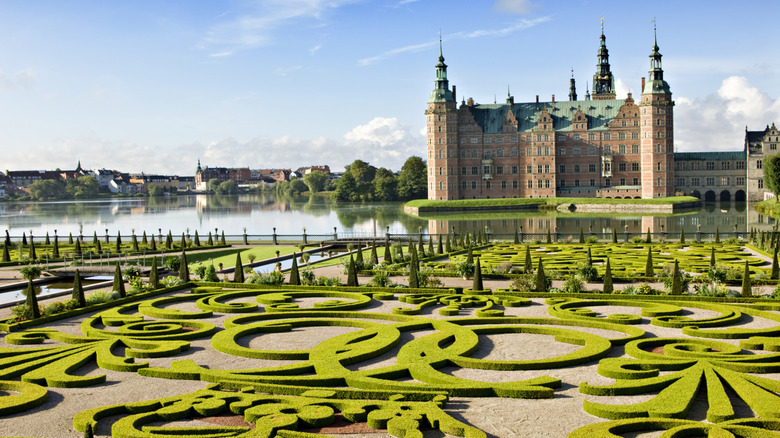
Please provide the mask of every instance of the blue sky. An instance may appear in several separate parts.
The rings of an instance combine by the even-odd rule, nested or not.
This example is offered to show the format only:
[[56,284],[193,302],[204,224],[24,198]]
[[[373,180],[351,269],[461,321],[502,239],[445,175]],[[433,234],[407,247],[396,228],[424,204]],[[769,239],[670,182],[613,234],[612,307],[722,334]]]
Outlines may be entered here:
[[80,158],[85,168],[112,168],[132,172],[193,174],[197,159],[209,166],[292,167],[326,163],[337,170],[357,158],[397,170],[409,155],[425,155],[424,110],[433,82],[440,29],[450,78],[460,97],[472,97],[480,104],[504,100],[508,86],[517,101],[566,97],[572,68],[581,99],[594,72],[602,16],[613,70],[618,82],[618,97],[639,89],[640,78],[647,75],[655,16],[664,69],[676,102],[675,134],[677,150],[740,150],[746,125],[755,130],[780,119],[780,53],[777,29],[780,1],[688,1],[370,0],[254,0],[20,1],[0,0],[0,143],[2,150],[0,169],[72,168]]

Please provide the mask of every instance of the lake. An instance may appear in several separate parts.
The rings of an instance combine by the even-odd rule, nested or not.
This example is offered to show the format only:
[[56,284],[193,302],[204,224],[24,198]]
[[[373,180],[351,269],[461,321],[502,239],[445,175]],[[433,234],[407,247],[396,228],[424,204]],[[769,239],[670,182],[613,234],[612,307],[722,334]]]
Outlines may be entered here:
[[768,230],[774,226],[774,219],[760,215],[744,203],[706,203],[702,208],[678,214],[657,216],[637,214],[606,216],[602,214],[560,213],[501,213],[472,215],[444,215],[420,218],[403,214],[403,203],[351,204],[337,204],[322,196],[275,197],[271,194],[228,196],[204,195],[184,195],[155,198],[124,198],[84,201],[38,202],[0,202],[0,230],[8,230],[13,237],[32,232],[36,237],[56,231],[61,236],[82,232],[86,236],[122,233],[129,236],[134,230],[138,234],[172,230],[174,234],[198,231],[202,237],[216,230],[227,235],[241,235],[246,227],[249,235],[272,234],[275,226],[277,234],[301,234],[305,226],[308,234],[332,234],[335,226],[338,236],[383,237],[388,230],[391,234],[442,233],[449,231],[463,232],[486,229],[493,234],[513,234],[516,227],[522,227],[525,233],[543,234],[547,231],[577,235],[582,228],[585,232],[604,233],[618,232],[641,233],[648,231],[676,234],[682,229],[692,238],[698,227],[704,233],[733,233],[735,224],[738,231],[743,233],[753,228]]

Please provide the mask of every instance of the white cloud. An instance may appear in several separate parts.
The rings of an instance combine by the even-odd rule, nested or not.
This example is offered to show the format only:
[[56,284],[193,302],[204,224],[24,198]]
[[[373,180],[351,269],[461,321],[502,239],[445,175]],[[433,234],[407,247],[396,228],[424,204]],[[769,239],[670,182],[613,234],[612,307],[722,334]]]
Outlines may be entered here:
[[37,73],[30,69],[23,69],[10,76],[1,71],[0,72],[0,90],[4,89],[27,88],[33,87],[37,82]]
[[222,52],[212,53],[207,56],[211,57],[224,57],[232,55],[234,53],[231,51],[224,51]]
[[[550,17],[541,17],[531,20],[522,19],[506,27],[495,29],[484,29],[465,32],[458,32],[447,36],[445,40],[452,40],[478,38],[489,36],[505,36],[521,30],[527,29],[550,20]],[[358,64],[362,66],[370,65],[382,60],[401,54],[419,52],[435,46],[440,42],[436,40],[423,43],[409,45],[393,49],[383,52],[378,55],[358,60]]]
[[493,6],[496,10],[513,13],[524,14],[528,14],[539,6],[535,3],[534,3],[529,0],[496,0]]
[[310,54],[313,55],[322,48],[322,45],[320,44],[317,45],[309,49]]
[[751,85],[745,77],[733,76],[724,79],[716,94],[711,94],[702,99],[690,99],[683,97],[676,98],[675,115],[675,146],[681,151],[698,151],[739,150],[744,148],[744,130],[762,130],[767,125],[780,120],[780,98],[772,98],[762,91]]
[[[340,139],[331,139],[323,137],[304,139],[287,135],[271,139],[259,138],[243,141],[233,138],[227,138],[217,141],[183,144],[172,148],[159,145],[140,145],[132,142],[107,140],[95,137],[87,137],[76,139],[56,140],[48,144],[22,148],[15,148],[4,153],[3,170],[73,168],[79,158],[85,168],[106,168],[129,172],[193,175],[199,158],[204,166],[267,168],[296,168],[307,165],[326,164],[337,171],[358,158],[374,165],[398,171],[410,155],[425,156],[425,133],[413,133],[396,118],[377,117],[364,124],[354,127]],[[36,157],[34,164],[29,157]]]
[[211,27],[199,45],[201,48],[208,49],[215,47],[220,49],[209,56],[224,56],[238,50],[268,45],[274,43],[274,36],[276,32],[288,26],[292,26],[292,22],[299,20],[313,20],[321,24],[326,18],[328,12],[361,0],[254,0],[247,2],[247,7],[236,14],[227,14],[235,17],[219,22]]
[[622,99],[626,98],[629,91],[631,90],[627,83],[621,79],[615,79],[615,90],[617,99]]

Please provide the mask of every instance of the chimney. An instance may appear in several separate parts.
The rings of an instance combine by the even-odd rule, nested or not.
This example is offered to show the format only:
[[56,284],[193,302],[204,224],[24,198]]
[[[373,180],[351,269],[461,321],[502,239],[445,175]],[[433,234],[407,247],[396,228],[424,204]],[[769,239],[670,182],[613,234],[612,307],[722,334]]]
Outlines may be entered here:
[[645,77],[642,77],[641,80],[641,88],[642,92],[644,92],[645,84]]
[[456,91],[456,87],[454,84],[452,87],[453,100],[456,102],[457,102]]
[[552,98],[552,103],[555,103],[555,96],[553,93]]
[[536,107],[534,108],[538,109],[539,105],[539,95],[536,95]]

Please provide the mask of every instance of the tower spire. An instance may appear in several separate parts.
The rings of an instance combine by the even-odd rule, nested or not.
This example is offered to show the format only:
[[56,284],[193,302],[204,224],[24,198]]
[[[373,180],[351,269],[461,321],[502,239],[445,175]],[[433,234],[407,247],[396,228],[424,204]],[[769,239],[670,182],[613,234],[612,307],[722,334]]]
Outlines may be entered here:
[[438,59],[438,62],[435,67],[436,71],[436,76],[434,89],[429,99],[429,103],[438,102],[455,102],[454,96],[448,85],[447,74],[447,66],[444,62],[441,33],[439,32],[440,51]]
[[650,60],[649,81],[645,82],[645,89],[641,92],[646,93],[670,93],[669,87],[663,77],[663,72],[661,59],[662,57],[657,42],[657,31],[655,19],[653,19],[654,37],[654,42],[650,56],[649,54]]
[[573,68],[572,66],[571,72],[572,72],[570,80],[569,95],[569,100],[572,101],[576,101],[577,99],[576,88],[574,76],[573,72]]
[[600,46],[597,55],[597,68],[593,78],[593,99],[615,99],[614,84],[614,78],[611,71],[609,60],[608,50],[606,46],[606,39],[603,26],[604,19],[602,16],[601,21],[602,32],[600,38]]

